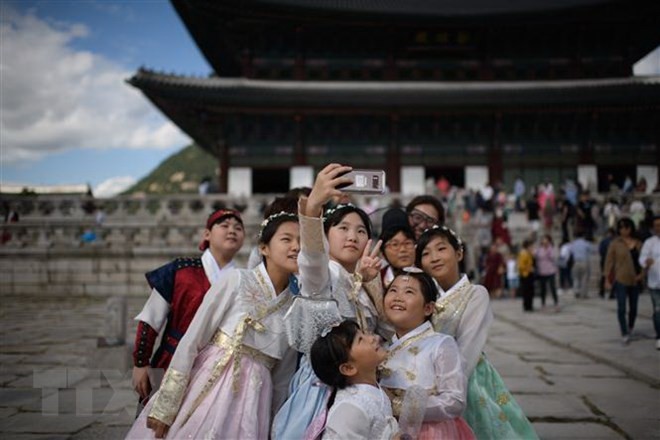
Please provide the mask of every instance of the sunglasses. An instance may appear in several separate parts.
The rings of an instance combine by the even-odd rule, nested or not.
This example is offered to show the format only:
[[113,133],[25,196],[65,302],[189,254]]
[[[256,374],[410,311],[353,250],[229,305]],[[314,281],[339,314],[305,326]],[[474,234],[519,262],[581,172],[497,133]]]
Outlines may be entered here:
[[414,241],[409,239],[410,240],[405,240],[400,242],[398,241],[391,241],[385,244],[385,248],[390,249],[394,251],[397,251],[403,247],[409,249],[414,247],[415,246],[415,242]]
[[439,220],[425,214],[418,210],[414,209],[409,213],[409,218],[415,225],[419,225],[423,223],[429,225],[437,224],[438,221]]

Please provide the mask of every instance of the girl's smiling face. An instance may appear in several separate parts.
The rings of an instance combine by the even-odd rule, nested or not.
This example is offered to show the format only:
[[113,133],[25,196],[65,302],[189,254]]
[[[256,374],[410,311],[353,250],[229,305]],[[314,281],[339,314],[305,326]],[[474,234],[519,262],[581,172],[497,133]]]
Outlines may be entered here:
[[433,312],[434,302],[427,302],[422,292],[419,280],[410,276],[404,274],[396,277],[390,285],[385,294],[384,300],[385,312],[386,316],[395,327],[397,335],[400,337],[420,326]]
[[349,354],[349,362],[355,367],[359,374],[373,372],[384,360],[387,354],[386,350],[383,349],[380,344],[380,337],[375,334],[365,333],[359,330],[356,335],[351,346]]
[[297,256],[300,250],[300,245],[299,226],[297,222],[287,221],[280,225],[275,233],[267,244],[261,243],[260,250],[266,261],[266,267],[286,274],[290,274],[298,272]]
[[437,235],[430,240],[426,247],[422,250],[421,257],[421,265],[423,270],[428,274],[433,277],[444,290],[451,288],[460,278],[460,274],[458,264],[463,259],[463,254],[462,250],[456,250],[447,239],[447,238],[441,235]]
[[329,253],[331,258],[339,263],[350,273],[354,272],[356,264],[361,257],[365,247],[369,238],[367,228],[364,224],[361,217],[356,212],[352,212],[345,215],[338,224],[330,227],[328,231]]

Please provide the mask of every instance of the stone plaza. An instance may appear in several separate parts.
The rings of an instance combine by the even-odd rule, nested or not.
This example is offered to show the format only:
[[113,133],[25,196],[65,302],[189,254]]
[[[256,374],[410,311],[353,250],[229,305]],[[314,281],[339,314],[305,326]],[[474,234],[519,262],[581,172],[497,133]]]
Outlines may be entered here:
[[[568,295],[560,296],[561,311],[523,313],[520,300],[504,299],[493,301],[495,319],[486,348],[487,354],[530,419],[542,439],[660,439],[660,351],[656,351],[651,318],[651,303],[648,293],[640,296],[640,312],[634,338],[629,345],[622,345],[618,332],[615,302],[596,298],[577,300]],[[1,317],[3,332],[0,360],[0,437],[10,439],[114,439],[123,437],[134,420],[137,396],[132,390],[129,357],[134,325],[129,319],[126,346],[99,348],[96,340],[103,334],[107,317],[105,299],[65,298],[39,299],[35,296],[4,298]],[[134,316],[142,305],[144,298],[128,298],[128,316]]]

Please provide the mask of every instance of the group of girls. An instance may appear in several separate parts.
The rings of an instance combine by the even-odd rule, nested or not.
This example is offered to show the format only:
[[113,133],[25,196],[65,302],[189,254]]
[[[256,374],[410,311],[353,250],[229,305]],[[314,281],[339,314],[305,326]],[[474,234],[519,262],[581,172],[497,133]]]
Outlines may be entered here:
[[[365,212],[352,205],[339,205],[323,213],[323,205],[332,197],[341,194],[337,186],[351,181],[341,176],[351,168],[331,163],[319,173],[309,196],[299,200],[299,216],[284,211],[270,216],[263,222],[258,243],[263,262],[251,270],[238,270],[210,289],[174,356],[160,389],[133,425],[128,438],[270,438],[278,439],[329,438],[438,438],[459,439],[482,438],[537,438],[534,430],[483,352],[492,316],[486,288],[472,284],[459,270],[464,244],[449,228],[435,225],[416,236],[409,233],[390,235],[407,242],[415,237],[414,267],[395,269],[384,288],[381,274],[380,241],[371,247],[371,224]],[[299,294],[293,295],[288,284],[292,274],[298,275]]]

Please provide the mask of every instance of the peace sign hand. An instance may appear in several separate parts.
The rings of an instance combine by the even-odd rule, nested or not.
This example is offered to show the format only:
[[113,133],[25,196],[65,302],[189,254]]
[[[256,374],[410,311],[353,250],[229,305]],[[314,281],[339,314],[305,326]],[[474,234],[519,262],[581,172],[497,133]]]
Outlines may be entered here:
[[382,242],[380,239],[371,250],[372,240],[369,239],[364,249],[363,255],[360,260],[359,268],[359,272],[362,277],[363,282],[369,282],[379,275],[381,267],[381,258],[378,256],[379,254]]

